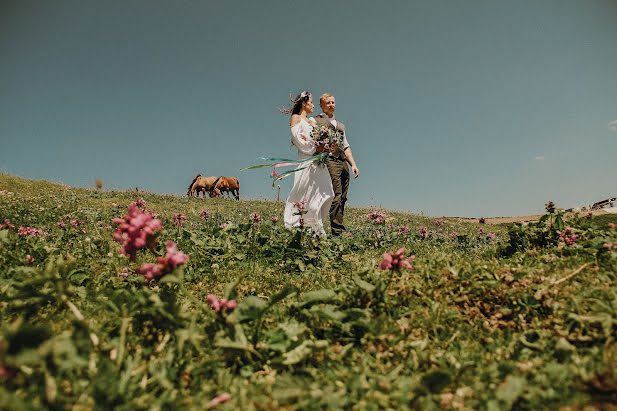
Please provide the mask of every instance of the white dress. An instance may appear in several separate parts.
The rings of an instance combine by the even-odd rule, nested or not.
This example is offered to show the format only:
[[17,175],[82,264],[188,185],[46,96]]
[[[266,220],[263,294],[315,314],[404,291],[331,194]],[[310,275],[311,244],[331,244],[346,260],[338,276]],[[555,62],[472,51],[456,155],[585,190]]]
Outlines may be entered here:
[[[304,226],[311,227],[314,232],[319,235],[325,235],[324,223],[329,217],[329,210],[334,194],[330,175],[326,164],[318,165],[311,161],[310,163],[300,163],[297,169],[310,164],[307,168],[294,173],[294,184],[286,201],[284,216],[284,224],[286,228],[292,228],[300,225],[300,215],[293,215],[298,211],[292,203],[304,200],[306,201],[305,209],[306,213],[302,216],[304,220]],[[298,160],[302,160],[315,155],[316,148],[313,140],[310,135],[312,127],[306,120],[302,119],[290,128],[292,141],[298,150]]]

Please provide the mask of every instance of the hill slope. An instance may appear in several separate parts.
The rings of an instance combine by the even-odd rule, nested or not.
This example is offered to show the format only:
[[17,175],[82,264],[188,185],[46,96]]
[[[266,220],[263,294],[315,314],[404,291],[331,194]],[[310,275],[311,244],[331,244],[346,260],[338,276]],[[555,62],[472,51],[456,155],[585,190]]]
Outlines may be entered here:
[[[201,409],[216,405],[237,409],[276,408],[303,409],[384,408],[531,409],[617,402],[617,293],[616,288],[617,232],[603,220],[568,217],[556,210],[526,227],[487,226],[381,210],[349,209],[349,235],[331,239],[314,238],[308,232],[284,230],[280,221],[283,205],[270,202],[185,198],[147,193],[94,191],[0,175],[0,310],[0,404],[6,408],[54,408],[65,407],[139,409],[144,408]],[[402,247],[412,269],[397,265],[397,250]]]

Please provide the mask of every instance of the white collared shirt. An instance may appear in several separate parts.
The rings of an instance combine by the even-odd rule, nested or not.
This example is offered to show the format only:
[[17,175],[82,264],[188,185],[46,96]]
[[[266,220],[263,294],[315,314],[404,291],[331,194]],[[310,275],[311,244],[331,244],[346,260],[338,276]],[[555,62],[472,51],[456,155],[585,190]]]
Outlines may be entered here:
[[[337,121],[335,117],[335,116],[330,117],[326,114],[322,112],[321,115],[327,117],[332,125],[336,128],[337,126]],[[343,136],[342,149],[344,150],[350,146],[348,142],[346,137],[346,133],[344,131]]]

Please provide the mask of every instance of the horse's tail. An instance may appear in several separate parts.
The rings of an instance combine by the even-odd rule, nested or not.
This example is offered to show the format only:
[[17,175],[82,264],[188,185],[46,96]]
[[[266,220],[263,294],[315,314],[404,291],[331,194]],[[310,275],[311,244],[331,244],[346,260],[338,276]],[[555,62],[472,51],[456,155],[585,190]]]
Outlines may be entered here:
[[201,176],[201,174],[197,174],[193,180],[190,184],[188,188],[187,195],[188,197],[191,194],[193,185],[197,179]]
[[237,190],[237,194],[236,199],[239,200],[240,198],[240,184],[238,179],[234,177],[235,183],[236,181]]

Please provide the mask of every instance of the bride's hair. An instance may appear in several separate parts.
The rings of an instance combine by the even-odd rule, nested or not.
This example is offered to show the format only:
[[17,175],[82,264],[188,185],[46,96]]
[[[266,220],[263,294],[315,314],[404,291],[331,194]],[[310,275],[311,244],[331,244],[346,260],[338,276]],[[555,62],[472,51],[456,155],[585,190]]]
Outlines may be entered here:
[[311,93],[307,91],[303,91],[294,98],[293,98],[291,92],[289,95],[290,100],[293,105],[292,108],[289,109],[285,107],[278,107],[279,111],[284,114],[299,114],[301,110],[303,103],[307,101],[311,97]]

